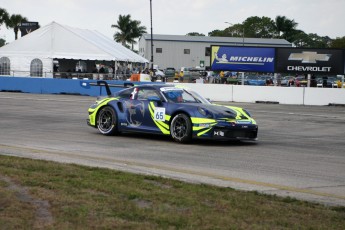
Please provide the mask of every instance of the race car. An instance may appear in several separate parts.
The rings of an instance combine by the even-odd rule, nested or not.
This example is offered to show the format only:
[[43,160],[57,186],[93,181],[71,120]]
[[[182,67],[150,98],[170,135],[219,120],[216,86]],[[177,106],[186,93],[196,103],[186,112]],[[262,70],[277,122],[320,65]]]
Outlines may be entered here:
[[137,132],[154,134],[169,135],[177,142],[182,143],[186,143],[199,138],[227,140],[257,140],[258,126],[248,111],[242,108],[234,106],[226,106],[213,104],[209,101],[194,91],[171,84],[149,84],[134,86],[119,91],[119,92],[112,94],[106,81],[96,83],[106,87],[108,96],[99,99],[93,104],[88,109],[89,116],[87,120],[87,124],[98,129],[101,134],[108,135],[116,135],[125,132]]

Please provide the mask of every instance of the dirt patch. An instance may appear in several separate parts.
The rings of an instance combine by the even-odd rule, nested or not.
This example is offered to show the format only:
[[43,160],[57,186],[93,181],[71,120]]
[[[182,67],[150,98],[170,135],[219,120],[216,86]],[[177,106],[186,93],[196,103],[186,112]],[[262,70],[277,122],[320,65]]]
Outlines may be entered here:
[[29,193],[27,188],[18,184],[14,182],[9,178],[8,177],[0,176],[0,180],[3,181],[9,185],[5,188],[15,193],[16,196],[19,201],[31,204],[36,209],[35,218],[36,216],[35,222],[33,227],[36,229],[44,228],[49,226],[53,224],[53,218],[51,213],[49,209],[50,209],[50,205],[48,201],[33,198]]

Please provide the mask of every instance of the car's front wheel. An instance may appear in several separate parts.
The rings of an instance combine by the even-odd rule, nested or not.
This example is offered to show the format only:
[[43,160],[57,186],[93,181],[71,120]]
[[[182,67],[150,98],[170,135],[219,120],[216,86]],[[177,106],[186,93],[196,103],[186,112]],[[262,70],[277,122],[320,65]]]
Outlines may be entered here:
[[112,107],[108,106],[104,107],[103,107],[98,114],[97,121],[97,127],[100,132],[105,135],[114,135],[118,133],[117,118],[117,117],[116,113]]
[[182,143],[186,143],[192,140],[192,124],[190,119],[186,114],[180,113],[181,114],[177,114],[173,119],[170,125],[170,133],[172,138],[176,141]]

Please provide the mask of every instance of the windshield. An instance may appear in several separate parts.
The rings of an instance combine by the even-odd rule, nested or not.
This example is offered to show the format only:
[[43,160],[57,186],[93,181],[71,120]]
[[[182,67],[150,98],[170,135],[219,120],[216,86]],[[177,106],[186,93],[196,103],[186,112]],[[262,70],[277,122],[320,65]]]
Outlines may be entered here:
[[210,102],[206,99],[201,96],[197,93],[195,92],[190,90],[177,88],[172,87],[170,88],[161,88],[161,90],[163,94],[169,102],[176,103],[195,103],[210,104]]

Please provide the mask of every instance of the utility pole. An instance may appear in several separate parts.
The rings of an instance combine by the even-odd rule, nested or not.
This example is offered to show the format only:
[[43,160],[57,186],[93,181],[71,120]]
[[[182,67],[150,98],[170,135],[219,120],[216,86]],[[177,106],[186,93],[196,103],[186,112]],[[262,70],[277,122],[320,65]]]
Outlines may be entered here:
[[154,63],[153,54],[153,35],[152,20],[152,0],[150,0],[150,12],[151,28],[151,71],[153,71],[153,61]]

